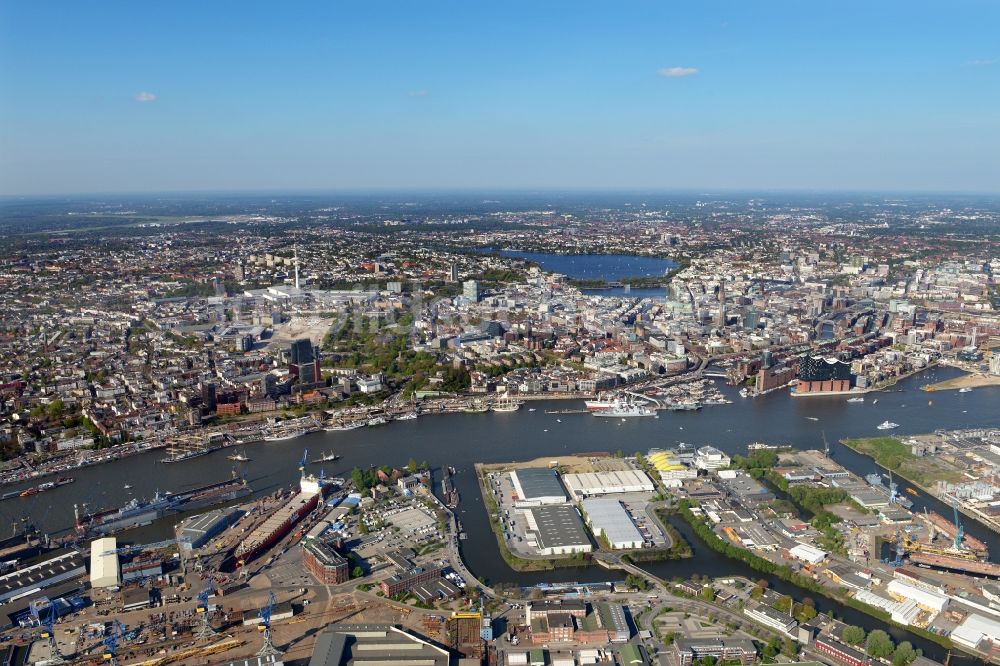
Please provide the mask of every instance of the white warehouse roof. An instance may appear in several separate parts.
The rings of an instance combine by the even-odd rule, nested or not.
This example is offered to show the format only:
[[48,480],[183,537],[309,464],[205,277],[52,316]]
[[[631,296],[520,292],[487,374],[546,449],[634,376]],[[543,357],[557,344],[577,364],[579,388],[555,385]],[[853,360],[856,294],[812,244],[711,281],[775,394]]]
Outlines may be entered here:
[[972,613],[957,627],[950,633],[950,638],[956,642],[968,647],[975,648],[985,638],[995,641],[1000,640],[1000,622],[975,613]]
[[947,605],[949,600],[947,596],[934,592],[925,590],[915,586],[906,583],[898,579],[894,579],[887,585],[887,590],[890,594],[903,600],[910,599],[914,600],[920,607],[937,612],[941,612]]
[[91,541],[91,567],[90,580],[92,588],[102,588],[115,587],[120,584],[119,558],[117,552],[117,541],[115,537],[105,537]]
[[603,535],[607,540],[612,548],[641,548],[645,541],[619,500],[608,498],[590,498],[583,501],[582,506],[588,522],[596,535]]
[[816,564],[823,561],[827,557],[828,553],[820,549],[804,544],[799,544],[789,549],[789,554],[796,558],[811,564]]
[[639,492],[652,492],[655,488],[653,482],[644,472],[636,470],[622,470],[620,471],[580,473],[563,475],[562,479],[571,496],[580,497],[618,493]]

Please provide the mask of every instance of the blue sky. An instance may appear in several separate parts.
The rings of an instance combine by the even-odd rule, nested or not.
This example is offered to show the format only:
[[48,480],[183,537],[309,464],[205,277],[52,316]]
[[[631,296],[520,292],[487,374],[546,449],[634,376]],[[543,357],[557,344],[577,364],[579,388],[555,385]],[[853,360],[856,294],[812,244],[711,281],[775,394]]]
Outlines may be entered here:
[[810,189],[1000,192],[1000,2],[835,1],[632,2],[327,1],[323,2],[45,2],[0,0],[0,194],[203,190],[257,190],[389,188]]

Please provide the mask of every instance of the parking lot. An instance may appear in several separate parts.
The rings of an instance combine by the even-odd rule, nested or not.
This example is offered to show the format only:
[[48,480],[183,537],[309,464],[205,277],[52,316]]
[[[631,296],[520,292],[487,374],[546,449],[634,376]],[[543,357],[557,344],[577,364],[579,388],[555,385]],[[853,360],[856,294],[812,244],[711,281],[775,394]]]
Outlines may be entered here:
[[385,519],[400,530],[405,535],[415,535],[422,536],[432,532],[437,532],[437,524],[436,520],[429,512],[420,508],[412,507],[408,507],[386,516]]
[[610,495],[608,497],[620,500],[646,542],[647,547],[660,548],[667,547],[667,540],[655,519],[650,514],[652,510],[647,510],[652,494],[644,492],[639,493],[625,493]]
[[522,512],[514,508],[517,500],[510,474],[506,472],[494,472],[487,476],[490,491],[498,507],[500,519],[500,525],[509,550],[515,555],[530,558],[539,556],[535,549],[528,545],[526,537],[528,523]]

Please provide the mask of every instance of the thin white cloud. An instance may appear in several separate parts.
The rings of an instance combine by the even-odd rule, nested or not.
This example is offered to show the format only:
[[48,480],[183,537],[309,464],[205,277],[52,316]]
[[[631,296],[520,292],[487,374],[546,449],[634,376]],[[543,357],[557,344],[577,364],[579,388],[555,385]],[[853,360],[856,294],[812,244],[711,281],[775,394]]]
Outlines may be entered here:
[[976,59],[972,60],[967,63],[972,66],[987,66],[996,64],[999,60],[996,58],[991,58],[989,59]]
[[409,97],[424,97],[428,95],[428,92],[425,90],[414,90],[407,93]]
[[692,67],[684,67],[677,66],[671,67],[661,68],[657,70],[657,75],[662,77],[673,78],[688,77],[699,73],[699,69]]
[[135,101],[142,103],[148,103],[153,102],[157,99],[155,94],[145,91],[141,91],[134,96]]

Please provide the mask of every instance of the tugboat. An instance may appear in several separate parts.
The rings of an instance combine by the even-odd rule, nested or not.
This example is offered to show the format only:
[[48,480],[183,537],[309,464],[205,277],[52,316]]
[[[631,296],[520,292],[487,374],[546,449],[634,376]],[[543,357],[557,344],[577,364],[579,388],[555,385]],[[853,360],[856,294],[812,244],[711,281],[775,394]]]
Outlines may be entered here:
[[250,461],[250,457],[246,456],[245,452],[237,452],[237,453],[226,456],[228,460],[239,462],[246,462]]
[[310,464],[321,464],[327,462],[331,462],[340,459],[340,456],[332,452],[327,452],[323,456],[314,459],[310,461]]

